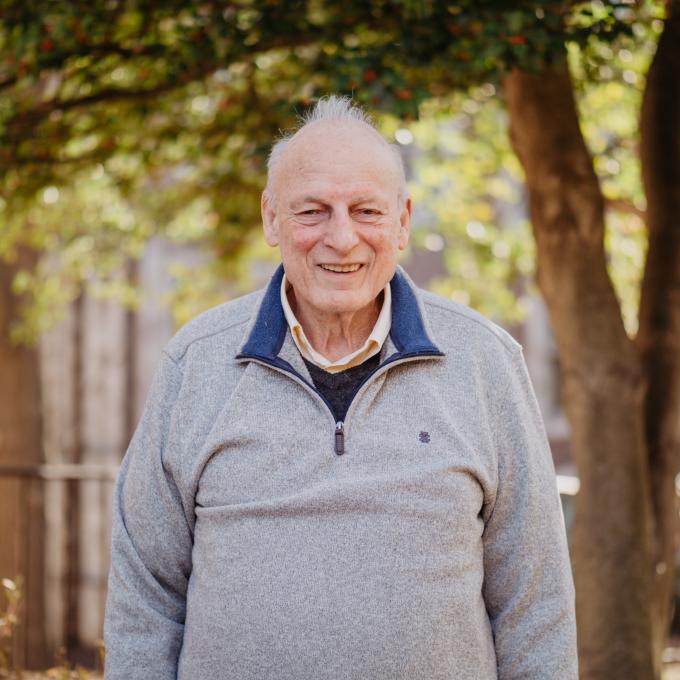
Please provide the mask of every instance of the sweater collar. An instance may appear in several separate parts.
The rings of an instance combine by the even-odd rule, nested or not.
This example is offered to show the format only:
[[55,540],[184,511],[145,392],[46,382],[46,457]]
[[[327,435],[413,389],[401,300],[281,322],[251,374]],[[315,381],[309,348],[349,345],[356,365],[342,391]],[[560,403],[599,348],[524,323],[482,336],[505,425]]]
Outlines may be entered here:
[[[390,332],[390,337],[400,355],[443,354],[427,334],[421,308],[417,299],[415,287],[399,266],[390,282],[392,298],[392,322]],[[281,350],[288,328],[281,302],[280,291],[284,272],[283,265],[279,265],[266,288],[248,337],[236,358],[254,357],[274,361]]]

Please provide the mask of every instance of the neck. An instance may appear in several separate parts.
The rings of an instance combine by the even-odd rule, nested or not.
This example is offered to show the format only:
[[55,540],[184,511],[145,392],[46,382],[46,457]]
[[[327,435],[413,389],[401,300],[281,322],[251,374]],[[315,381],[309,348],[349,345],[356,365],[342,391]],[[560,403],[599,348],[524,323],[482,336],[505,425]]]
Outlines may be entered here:
[[357,311],[344,313],[324,313],[317,310],[308,309],[305,305],[300,305],[295,297],[294,290],[290,289],[288,293],[289,302],[294,313],[304,331],[305,335],[315,350],[332,362],[337,360],[357,350],[364,344],[374,327],[381,309],[383,297],[382,293],[368,306]]

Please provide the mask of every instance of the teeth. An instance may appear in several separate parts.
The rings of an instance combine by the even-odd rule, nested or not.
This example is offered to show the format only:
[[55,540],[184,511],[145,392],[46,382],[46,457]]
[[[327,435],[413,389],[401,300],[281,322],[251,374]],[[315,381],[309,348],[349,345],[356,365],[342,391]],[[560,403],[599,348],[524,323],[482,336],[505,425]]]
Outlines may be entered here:
[[344,273],[357,271],[360,268],[361,264],[341,265],[321,264],[320,266],[325,269],[330,271],[337,272],[342,272]]

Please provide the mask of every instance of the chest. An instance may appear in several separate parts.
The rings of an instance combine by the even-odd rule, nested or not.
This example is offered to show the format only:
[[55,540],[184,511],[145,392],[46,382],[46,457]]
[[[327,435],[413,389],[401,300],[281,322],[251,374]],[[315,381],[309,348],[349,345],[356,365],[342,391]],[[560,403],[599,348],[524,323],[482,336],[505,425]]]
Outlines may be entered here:
[[475,518],[494,486],[493,440],[484,421],[484,407],[474,393],[451,397],[440,387],[436,366],[413,362],[384,369],[365,382],[352,400],[343,423],[344,455],[336,455],[337,423],[327,401],[313,387],[272,368],[251,363],[215,418],[199,452],[194,452],[194,480],[196,505],[204,507],[229,506],[306,497],[311,494],[340,505],[372,504],[376,498],[384,498],[392,512],[403,506],[434,507],[433,498],[442,503],[440,510],[456,504],[466,517]]

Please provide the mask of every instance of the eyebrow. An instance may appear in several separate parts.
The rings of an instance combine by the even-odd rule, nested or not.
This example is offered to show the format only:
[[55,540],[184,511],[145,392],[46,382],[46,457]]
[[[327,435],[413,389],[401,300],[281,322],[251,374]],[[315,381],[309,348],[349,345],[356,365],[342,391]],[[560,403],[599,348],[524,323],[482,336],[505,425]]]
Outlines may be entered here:
[[316,197],[312,196],[306,196],[302,198],[296,199],[290,203],[291,208],[295,208],[306,203],[311,203],[324,204],[324,201]]
[[[327,202],[318,197],[311,195],[294,200],[290,203],[290,207],[294,209],[308,203],[313,203],[323,205],[327,205]],[[365,196],[361,196],[354,200],[352,200],[350,205],[355,206],[364,203],[376,203],[383,206],[386,202],[376,196],[366,195]]]

